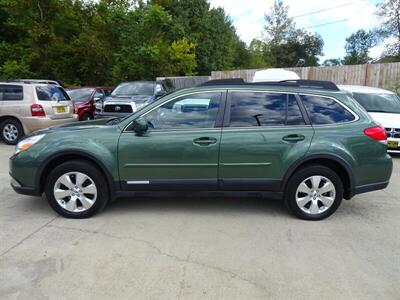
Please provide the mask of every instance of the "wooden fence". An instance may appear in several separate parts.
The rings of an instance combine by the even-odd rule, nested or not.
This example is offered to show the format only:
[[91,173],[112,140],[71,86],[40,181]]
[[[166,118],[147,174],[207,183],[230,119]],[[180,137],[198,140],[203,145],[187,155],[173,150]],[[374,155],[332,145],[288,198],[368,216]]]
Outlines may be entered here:
[[[400,63],[385,63],[381,64],[372,64],[344,66],[326,67],[313,67],[291,68],[284,68],[295,72],[303,79],[318,80],[324,80],[331,81],[337,84],[362,85],[375,87],[388,88],[392,86],[396,81],[400,81]],[[243,78],[246,81],[251,82],[257,69],[250,70],[217,71],[212,72],[211,79]]]
[[207,81],[211,80],[211,76],[194,76],[188,77],[190,76],[186,77],[157,77],[157,80],[165,80],[169,86],[169,88],[176,90],[177,89],[192,87],[198,85]]

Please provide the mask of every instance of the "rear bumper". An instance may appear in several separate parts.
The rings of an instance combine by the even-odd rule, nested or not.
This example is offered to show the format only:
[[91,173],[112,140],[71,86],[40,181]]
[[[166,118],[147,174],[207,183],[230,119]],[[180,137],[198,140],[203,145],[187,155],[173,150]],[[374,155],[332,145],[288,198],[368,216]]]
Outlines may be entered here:
[[24,127],[25,134],[28,134],[37,130],[39,130],[54,126],[67,124],[70,123],[77,122],[78,120],[78,115],[73,115],[73,117],[66,118],[60,119],[51,119],[47,117],[31,117],[21,118],[21,121]]
[[385,182],[374,183],[356,187],[355,190],[355,195],[370,192],[385,189],[389,185],[389,181],[385,181]]

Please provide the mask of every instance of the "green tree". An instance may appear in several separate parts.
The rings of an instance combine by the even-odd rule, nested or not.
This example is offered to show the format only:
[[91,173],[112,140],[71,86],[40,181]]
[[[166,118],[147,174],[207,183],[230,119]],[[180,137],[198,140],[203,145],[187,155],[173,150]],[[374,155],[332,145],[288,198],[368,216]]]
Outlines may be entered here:
[[284,5],[283,0],[275,0],[270,12],[264,16],[266,23],[263,34],[266,45],[264,53],[268,64],[274,67],[292,67],[299,66],[300,62],[304,66],[317,66],[319,60],[318,56],[323,55],[322,51],[324,43],[322,39],[319,35],[300,29],[296,29],[293,19],[289,17],[288,12],[289,7]]
[[368,32],[362,29],[346,38],[346,46],[345,44],[346,55],[343,60],[343,64],[347,65],[364,64],[371,63],[373,59],[369,56],[369,52],[372,47],[376,45],[376,36],[373,31]]
[[400,0],[386,0],[377,6],[377,14],[382,22],[378,29],[379,33],[382,38],[391,38],[393,41],[389,43],[388,47],[384,54],[387,56],[391,56],[395,61],[400,61]]
[[336,58],[334,59],[328,59],[324,61],[322,65],[325,66],[338,66],[342,65],[342,60],[340,58]]

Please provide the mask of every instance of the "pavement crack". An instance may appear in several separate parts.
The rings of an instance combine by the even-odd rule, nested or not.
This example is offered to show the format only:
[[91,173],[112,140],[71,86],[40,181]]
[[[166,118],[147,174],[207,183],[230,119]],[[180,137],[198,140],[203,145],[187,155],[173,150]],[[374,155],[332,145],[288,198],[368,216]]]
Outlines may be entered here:
[[242,276],[235,272],[231,270],[225,269],[221,267],[208,264],[198,261],[190,259],[190,255],[186,258],[182,258],[178,256],[162,251],[160,247],[149,241],[135,238],[131,236],[119,236],[104,232],[101,231],[84,229],[65,226],[54,225],[50,225],[47,227],[52,227],[62,229],[77,231],[85,233],[97,234],[105,236],[111,238],[119,240],[129,240],[144,244],[150,248],[156,251],[158,255],[168,257],[182,263],[195,265],[203,268],[210,269],[229,276],[230,278],[239,280],[247,283],[255,287],[260,290],[269,295],[270,293],[264,286],[252,280]]
[[40,231],[47,226],[50,226],[51,223],[56,220],[59,216],[58,215],[56,216],[46,223],[38,228],[34,231],[29,234],[24,238],[6,250],[0,254],[0,258],[1,257],[5,255],[20,245],[25,241]]

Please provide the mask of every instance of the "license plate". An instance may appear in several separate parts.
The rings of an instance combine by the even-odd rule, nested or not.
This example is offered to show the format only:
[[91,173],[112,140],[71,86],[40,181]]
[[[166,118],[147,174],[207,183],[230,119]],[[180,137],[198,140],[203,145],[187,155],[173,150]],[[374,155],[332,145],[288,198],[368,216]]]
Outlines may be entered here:
[[65,107],[57,107],[56,110],[57,113],[65,113]]
[[387,143],[387,147],[390,149],[395,149],[399,147],[399,142],[397,141],[388,141]]

